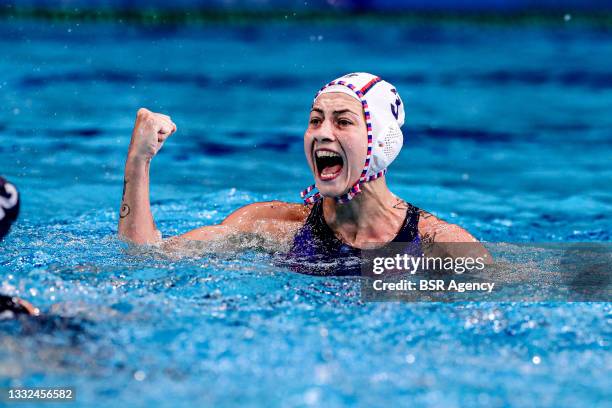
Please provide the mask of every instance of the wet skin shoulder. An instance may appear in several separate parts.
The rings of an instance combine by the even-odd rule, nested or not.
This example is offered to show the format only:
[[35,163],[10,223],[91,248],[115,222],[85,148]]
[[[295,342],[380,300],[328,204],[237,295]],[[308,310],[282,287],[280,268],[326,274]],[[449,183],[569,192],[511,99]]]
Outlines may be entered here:
[[[264,232],[275,235],[296,232],[298,228],[302,226],[310,213],[312,205],[306,206],[302,204],[290,203],[279,201],[270,201],[251,204],[237,209],[224,220],[221,225],[229,226],[245,232]],[[419,234],[424,242],[478,242],[472,235],[460,226],[445,221],[424,210],[419,210]]]

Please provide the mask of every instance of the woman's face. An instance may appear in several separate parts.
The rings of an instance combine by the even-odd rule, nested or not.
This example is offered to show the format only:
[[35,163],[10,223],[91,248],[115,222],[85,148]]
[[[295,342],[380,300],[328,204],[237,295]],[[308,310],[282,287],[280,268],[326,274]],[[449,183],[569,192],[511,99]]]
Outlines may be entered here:
[[309,124],[304,136],[304,148],[306,157],[315,178],[315,183],[319,191],[323,196],[334,197],[344,194],[356,183],[362,172],[367,152],[367,129],[361,102],[346,94],[338,92],[324,93],[316,99],[310,114]]

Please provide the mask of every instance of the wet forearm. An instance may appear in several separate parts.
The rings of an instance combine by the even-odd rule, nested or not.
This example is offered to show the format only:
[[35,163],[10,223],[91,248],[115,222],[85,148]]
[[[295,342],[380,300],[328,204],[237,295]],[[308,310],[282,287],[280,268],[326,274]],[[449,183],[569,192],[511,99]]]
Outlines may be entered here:
[[141,244],[154,243],[159,241],[161,237],[155,225],[150,208],[149,189],[149,180],[150,160],[143,160],[128,156],[125,168],[123,193],[120,210],[119,219],[119,236],[135,244]]

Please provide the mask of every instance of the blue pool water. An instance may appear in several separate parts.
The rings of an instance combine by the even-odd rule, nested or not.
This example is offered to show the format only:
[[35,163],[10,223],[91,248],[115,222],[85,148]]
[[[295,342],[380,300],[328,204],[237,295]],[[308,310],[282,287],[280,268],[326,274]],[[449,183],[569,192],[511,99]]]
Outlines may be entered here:
[[611,241],[612,207],[610,152],[612,145],[612,31],[580,23],[504,25],[449,23],[360,24],[279,23],[174,27],[99,23],[6,21],[0,27],[0,173],[17,184],[23,196],[21,217],[0,247],[0,292],[26,297],[49,317],[30,321],[0,321],[0,386],[74,386],[77,391],[77,406],[105,406],[118,401],[129,406],[393,406],[397,404],[421,406],[603,406],[611,400],[611,303],[528,303],[414,304],[361,302],[358,279],[303,276],[274,265],[269,254],[252,250],[175,260],[160,254],[131,253],[115,238],[124,159],[136,110],[141,106],[171,114],[179,129],[152,164],[152,206],[157,224],[166,237],[220,221],[232,210],[254,201],[276,199],[298,202],[298,192],[311,181],[300,142],[312,96],[323,83],[349,71],[371,71],[396,84],[406,105],[406,146],[388,175],[392,190],[414,204],[461,225],[482,240],[520,242]]

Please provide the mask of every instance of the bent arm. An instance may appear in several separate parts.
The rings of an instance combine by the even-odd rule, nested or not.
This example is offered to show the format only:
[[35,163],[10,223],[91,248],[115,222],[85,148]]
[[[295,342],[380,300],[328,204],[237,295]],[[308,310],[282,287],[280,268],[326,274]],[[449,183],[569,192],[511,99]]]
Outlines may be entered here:
[[119,236],[132,243],[139,244],[149,244],[161,241],[161,234],[156,228],[150,208],[149,185],[150,161],[136,158],[128,155],[125,168],[123,193],[119,217]]
[[208,241],[227,237],[236,234],[254,234],[267,237],[274,241],[281,242],[289,240],[293,237],[293,233],[302,225],[310,210],[301,204],[294,204],[277,201],[260,202],[247,205],[238,209],[225,218],[223,222],[218,225],[206,226],[195,229],[175,238],[197,241]]
[[176,131],[176,126],[169,116],[142,108],[138,110],[128,152],[125,169],[123,192],[119,216],[119,224],[118,231],[120,237],[134,244],[149,244],[161,242],[161,233],[156,229],[150,208],[149,193],[149,177],[151,160],[161,148],[168,137]]

